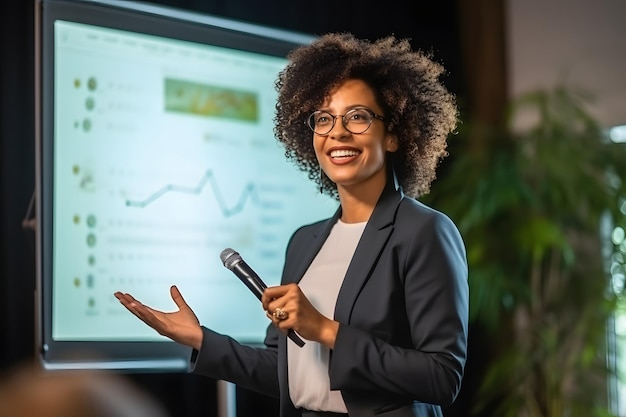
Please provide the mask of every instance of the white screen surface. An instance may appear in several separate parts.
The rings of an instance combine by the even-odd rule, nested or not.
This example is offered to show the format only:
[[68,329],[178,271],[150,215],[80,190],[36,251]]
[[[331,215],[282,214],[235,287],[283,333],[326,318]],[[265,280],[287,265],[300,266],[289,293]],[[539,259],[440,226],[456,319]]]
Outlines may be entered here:
[[176,309],[169,295],[169,286],[177,285],[203,325],[246,342],[261,342],[268,322],[257,299],[221,262],[218,255],[226,246],[235,249],[269,286],[279,282],[285,248],[290,234],[300,225],[330,216],[338,204],[320,195],[313,184],[287,160],[273,136],[272,125],[276,95],[273,82],[286,61],[282,58],[66,21],[55,21],[53,209],[52,260],[52,337],[58,341],[159,341],[164,339],[124,309],[112,295],[117,290],[128,292],[154,308],[170,311]]

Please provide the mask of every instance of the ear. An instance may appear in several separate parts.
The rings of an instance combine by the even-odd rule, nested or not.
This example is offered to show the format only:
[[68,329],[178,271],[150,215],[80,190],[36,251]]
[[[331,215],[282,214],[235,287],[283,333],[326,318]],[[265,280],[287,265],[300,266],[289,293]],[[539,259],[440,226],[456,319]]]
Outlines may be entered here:
[[386,151],[391,152],[396,152],[398,149],[398,141],[396,136],[395,133],[389,132],[387,132],[387,134],[385,138],[386,142]]

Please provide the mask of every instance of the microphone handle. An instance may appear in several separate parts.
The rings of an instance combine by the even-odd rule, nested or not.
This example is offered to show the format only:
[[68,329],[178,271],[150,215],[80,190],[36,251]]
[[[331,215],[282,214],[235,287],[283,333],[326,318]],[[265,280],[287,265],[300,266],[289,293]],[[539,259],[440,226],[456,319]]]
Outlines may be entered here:
[[[265,283],[261,279],[253,270],[246,265],[245,267],[239,263],[233,267],[233,271],[240,279],[257,297],[260,301],[263,292],[267,287]],[[305,343],[295,332],[293,329],[288,329],[287,335],[298,347],[303,347]],[[237,271],[234,269],[240,269]]]
[[297,335],[293,329],[288,329],[288,331],[287,335],[297,346],[302,347],[304,346],[305,342]]
[[258,282],[253,279],[252,277],[248,276],[244,278],[240,277],[242,276],[237,275],[241,280],[259,300],[260,301],[264,290],[266,287],[262,282]]

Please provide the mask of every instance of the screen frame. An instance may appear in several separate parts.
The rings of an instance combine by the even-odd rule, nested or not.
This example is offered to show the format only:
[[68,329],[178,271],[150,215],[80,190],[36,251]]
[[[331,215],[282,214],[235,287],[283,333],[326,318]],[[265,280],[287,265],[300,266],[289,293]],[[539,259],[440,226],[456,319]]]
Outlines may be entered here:
[[52,336],[53,213],[54,137],[54,42],[54,20],[62,20],[219,46],[283,57],[293,48],[311,41],[314,37],[310,35],[231,20],[167,7],[132,1],[80,0],[35,0],[35,125],[36,154],[36,273],[35,302],[36,354],[42,367],[46,369],[113,369],[121,371],[166,371],[179,372],[187,369],[190,349],[174,342],[64,341],[54,340]]

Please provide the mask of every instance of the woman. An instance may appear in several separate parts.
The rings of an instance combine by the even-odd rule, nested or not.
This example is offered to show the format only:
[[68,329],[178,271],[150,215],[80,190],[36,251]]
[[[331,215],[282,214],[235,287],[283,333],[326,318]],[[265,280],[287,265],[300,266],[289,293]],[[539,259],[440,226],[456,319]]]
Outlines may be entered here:
[[[465,249],[457,229],[449,218],[414,199],[428,191],[440,159],[446,156],[446,138],[458,123],[454,98],[438,80],[444,69],[422,53],[411,51],[408,41],[389,37],[373,42],[359,40],[348,34],[327,34],[291,52],[288,66],[281,72],[276,85],[279,93],[275,122],[275,136],[285,147],[287,157],[319,184],[320,190],[337,198],[341,204],[332,218],[298,229],[288,243],[281,285],[266,289],[261,300],[270,321],[263,350],[241,345],[234,340],[202,326],[175,286],[170,291],[180,311],[166,314],[143,305],[128,294],[116,293],[116,297],[129,310],[160,333],[193,348],[191,371],[232,382],[246,388],[280,398],[280,416],[442,416],[442,407],[452,403],[460,390],[467,350],[468,291]],[[308,342],[301,348],[285,336],[290,328]]]

